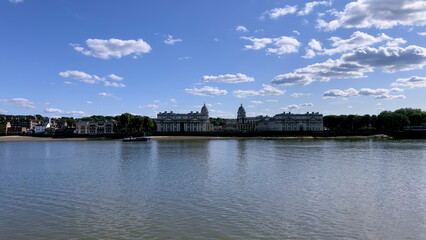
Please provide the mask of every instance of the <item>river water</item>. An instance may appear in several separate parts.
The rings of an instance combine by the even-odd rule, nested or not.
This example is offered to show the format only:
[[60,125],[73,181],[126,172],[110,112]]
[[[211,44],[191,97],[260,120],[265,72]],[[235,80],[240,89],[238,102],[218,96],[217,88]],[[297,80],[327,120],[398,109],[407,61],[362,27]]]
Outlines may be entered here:
[[117,141],[0,142],[0,239],[68,239],[73,238],[100,239],[426,239],[426,141],[404,141],[364,139],[360,140],[201,140],[137,142],[132,143]]

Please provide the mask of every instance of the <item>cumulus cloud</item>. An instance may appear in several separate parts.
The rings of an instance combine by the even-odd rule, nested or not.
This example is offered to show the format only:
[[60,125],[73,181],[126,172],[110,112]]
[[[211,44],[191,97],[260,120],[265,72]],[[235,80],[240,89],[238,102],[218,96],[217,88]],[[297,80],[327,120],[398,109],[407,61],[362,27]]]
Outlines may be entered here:
[[[64,72],[60,72],[59,75],[64,78],[68,78],[80,81],[85,83],[92,84],[97,84],[102,83],[107,87],[117,87],[122,88],[126,86],[122,83],[113,82],[107,81],[105,77],[100,77],[96,75],[87,74],[87,73],[80,71],[72,70],[68,70]],[[107,77],[115,81],[121,81],[124,79],[114,74],[111,74]],[[66,81],[65,84],[69,84],[68,85],[72,84],[72,82]]]
[[291,6],[287,5],[283,8],[275,8],[271,10],[264,12],[262,16],[261,15],[261,19],[264,19],[266,15],[267,16],[271,19],[277,19],[280,17],[290,14],[294,14],[297,10],[297,6]]
[[206,86],[205,86],[201,88],[185,89],[186,92],[196,96],[207,96],[222,95],[226,95],[227,93],[227,91],[226,90],[222,90],[216,87]]
[[254,96],[272,96],[281,95],[285,94],[285,91],[273,87],[269,85],[263,84],[263,89],[259,90],[260,91],[250,90],[239,90],[233,91],[234,96],[238,98],[244,98]]
[[120,98],[116,96],[112,93],[104,92],[100,92],[102,93],[98,93],[98,96],[104,97],[108,97],[113,98],[117,100],[120,100]]
[[109,87],[114,87],[123,88],[126,86],[122,83],[113,82],[105,81],[104,86]]
[[248,32],[249,31],[245,26],[239,25],[241,26],[236,26],[235,30],[238,32]]
[[302,16],[307,15],[312,12],[315,6],[323,5],[327,6],[331,6],[331,1],[312,1],[314,2],[310,2],[306,3],[304,9],[300,10],[298,13],[298,15]]
[[25,108],[30,109],[35,109],[34,103],[25,98],[14,98],[10,99],[0,99],[0,104],[8,105],[13,106]]
[[412,88],[421,88],[426,87],[426,77],[413,76],[409,78],[401,78],[397,79],[395,83],[392,83],[392,86],[396,86]]
[[294,97],[311,96],[310,95],[312,94],[310,93],[292,93],[291,96]]
[[368,72],[373,72],[375,68],[381,68],[384,72],[393,73],[391,72],[419,69],[426,65],[426,49],[421,47],[412,45],[405,48],[399,47],[384,47],[374,48],[368,47],[360,48],[350,53],[343,54],[340,59],[332,60],[330,59],[325,62],[312,64],[306,67],[297,69],[293,72],[276,76],[271,83],[287,86],[294,85],[306,85],[311,83],[316,80],[325,81],[332,79],[362,78],[367,76],[364,74]]
[[202,81],[207,82],[213,82],[232,83],[236,83],[251,82],[255,81],[253,77],[249,77],[244,74],[240,73],[236,73],[238,74],[229,74],[214,76],[210,76],[206,75],[202,77]]
[[152,109],[153,110],[158,108],[158,106],[154,104],[147,104],[149,105],[139,106],[139,108],[146,109]]
[[116,81],[122,81],[123,79],[123,77],[118,76],[114,74],[111,74],[107,76],[109,77],[109,78]]
[[280,55],[290,53],[297,53],[299,48],[301,44],[297,39],[293,37],[281,36],[282,37],[274,38],[263,38],[245,37],[241,37],[241,39],[243,39],[248,40],[252,42],[252,45],[246,45],[244,46],[246,50],[259,50],[264,48],[268,45],[270,45],[270,47],[266,49],[267,54],[273,54]]
[[150,53],[151,49],[150,45],[141,39],[135,40],[123,40],[111,38],[107,40],[99,39],[87,39],[86,43],[88,50],[82,47],[78,44],[71,44],[72,47],[77,51],[87,56],[92,56],[98,58],[104,59],[117,58],[121,58],[125,56],[132,55],[135,57],[139,56],[143,53]]
[[304,103],[303,104],[299,104],[299,105],[296,104],[292,104],[285,107],[281,108],[281,110],[286,111],[290,110],[299,109],[305,107],[312,107],[314,106],[313,103]]
[[323,94],[323,98],[339,98],[337,97],[345,98],[363,96],[374,96],[375,99],[403,99],[406,97],[403,95],[390,95],[390,93],[400,92],[404,90],[397,88],[388,89],[380,88],[378,89],[364,88],[357,90],[353,88],[350,88],[345,90],[333,89],[324,92]]
[[332,48],[323,48],[320,42],[314,39],[309,42],[304,58],[311,58],[317,55],[334,55],[334,54],[347,52],[356,49],[369,46],[380,42],[387,41],[386,45],[389,47],[397,47],[401,44],[407,43],[404,39],[400,38],[394,38],[390,37],[383,33],[375,37],[363,32],[356,31],[347,39],[343,39],[339,37],[332,37],[328,39],[331,43]]
[[172,35],[168,35],[168,38],[163,42],[168,45],[173,45],[177,42],[181,42],[184,40],[180,39],[174,39]]
[[60,109],[54,108],[48,108],[43,110],[45,111],[43,112],[50,114],[58,114],[70,116],[86,116],[87,114],[85,112],[81,111],[64,111]]
[[380,29],[388,29],[398,25],[405,26],[422,26],[426,25],[426,4],[424,0],[356,0],[358,1],[348,3],[343,11],[335,14],[337,18],[329,22],[322,20],[323,19],[318,20],[318,27],[327,30],[335,30],[342,27],[345,28],[370,28],[374,27]]

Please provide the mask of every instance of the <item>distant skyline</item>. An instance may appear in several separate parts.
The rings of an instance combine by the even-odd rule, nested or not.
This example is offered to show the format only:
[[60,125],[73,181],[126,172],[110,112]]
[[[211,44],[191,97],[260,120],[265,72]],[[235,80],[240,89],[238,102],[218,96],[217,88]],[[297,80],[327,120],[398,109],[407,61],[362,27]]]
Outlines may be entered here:
[[248,116],[273,115],[282,112],[319,112],[325,114],[377,114],[381,111],[408,107],[426,109],[426,74],[424,68],[426,64],[426,0],[298,1],[294,0],[178,1],[165,0],[153,1],[124,0],[120,1],[46,0],[0,0],[0,57],[1,75],[0,114],[14,114],[81,117],[93,115],[117,115],[125,112],[155,117],[157,112],[170,111],[186,113],[199,110],[205,102],[212,117],[234,118],[240,103],[244,105]]

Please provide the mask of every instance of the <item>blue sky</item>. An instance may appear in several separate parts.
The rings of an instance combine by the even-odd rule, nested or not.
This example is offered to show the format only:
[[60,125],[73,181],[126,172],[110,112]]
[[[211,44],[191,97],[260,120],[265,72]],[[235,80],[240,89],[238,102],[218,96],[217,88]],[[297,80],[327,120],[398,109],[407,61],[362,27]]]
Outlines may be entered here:
[[285,111],[300,112],[314,111],[326,114],[377,114],[381,111],[409,107],[426,109],[426,75],[424,69],[426,62],[426,1],[414,0],[302,1],[263,1],[259,0],[223,1],[146,1],[10,0],[0,0],[0,65],[1,72],[0,113],[13,114],[41,114],[47,116],[61,116],[114,115],[126,112],[155,117],[158,111],[190,112],[199,110],[205,101],[212,116],[235,117],[240,102],[244,105],[249,116],[272,115]]

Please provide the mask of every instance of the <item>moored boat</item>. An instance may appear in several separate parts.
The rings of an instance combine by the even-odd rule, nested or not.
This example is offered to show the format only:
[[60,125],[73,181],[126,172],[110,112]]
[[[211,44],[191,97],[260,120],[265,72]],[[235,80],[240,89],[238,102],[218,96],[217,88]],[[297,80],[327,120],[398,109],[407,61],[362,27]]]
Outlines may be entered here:
[[124,138],[123,141],[126,142],[141,141],[151,141],[151,138],[149,137],[139,137],[141,138],[127,137],[129,138]]

